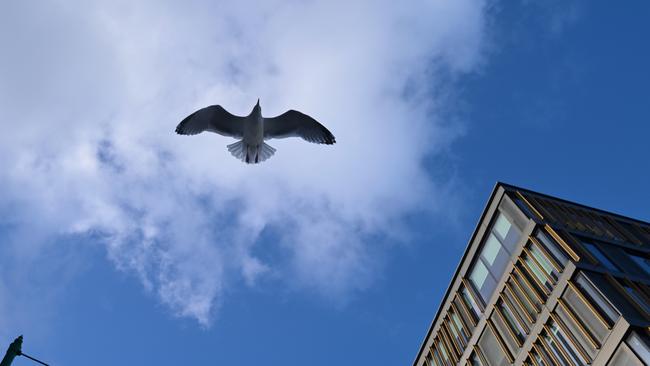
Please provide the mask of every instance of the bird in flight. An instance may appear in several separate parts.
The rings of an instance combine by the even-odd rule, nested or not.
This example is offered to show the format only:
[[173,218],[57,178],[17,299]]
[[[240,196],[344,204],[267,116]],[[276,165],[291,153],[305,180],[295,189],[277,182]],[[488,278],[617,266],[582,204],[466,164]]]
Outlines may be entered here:
[[290,110],[278,116],[270,118],[262,117],[259,99],[249,115],[244,117],[233,115],[219,105],[208,106],[193,113],[181,121],[176,128],[176,133],[183,135],[195,135],[205,131],[213,132],[222,135],[241,140],[226,146],[232,155],[243,162],[256,164],[269,159],[277,150],[263,141],[274,138],[300,137],[309,142],[330,145],[335,144],[335,138],[331,132],[316,120],[309,116],[298,111]]

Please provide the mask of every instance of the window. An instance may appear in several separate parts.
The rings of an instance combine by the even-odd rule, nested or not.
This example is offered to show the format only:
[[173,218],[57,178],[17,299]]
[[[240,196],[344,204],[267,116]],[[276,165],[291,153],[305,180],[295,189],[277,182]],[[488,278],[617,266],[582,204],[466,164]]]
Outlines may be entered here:
[[634,352],[646,365],[650,364],[650,348],[647,343],[647,338],[640,335],[633,331],[628,338],[627,342]]
[[462,343],[466,345],[470,335],[469,335],[468,331],[464,328],[463,324],[456,312],[452,310],[449,312],[452,323],[452,327],[455,327],[459,333],[462,341]]
[[512,309],[507,302],[501,300],[497,305],[498,309],[500,310],[509,326],[514,332],[521,343],[525,340],[527,331],[522,327],[522,320],[514,313]]
[[445,365],[449,365],[451,364],[450,360],[450,356],[448,355],[446,347],[443,344],[441,340],[437,340],[437,349],[438,349],[441,356],[442,362]]
[[568,262],[568,258],[560,248],[556,244],[553,240],[549,238],[546,234],[539,230],[535,236],[538,240],[551,255],[556,261],[558,263],[563,266]]
[[513,252],[516,245],[521,235],[521,233],[518,228],[509,221],[503,214],[499,213],[495,222],[493,226],[492,232],[498,236],[502,244],[506,247],[509,252]]
[[583,273],[579,273],[575,278],[575,283],[580,292],[580,294],[585,296],[590,302],[608,322],[610,326],[615,323],[619,316],[618,312],[611,304]]
[[474,321],[478,320],[479,316],[482,312],[480,308],[474,298],[472,294],[469,293],[468,287],[463,286],[459,292],[466,308],[470,311]]
[[470,279],[474,287],[479,293],[482,299],[484,304],[485,304],[494,290],[496,286],[496,281],[494,277],[489,273],[488,269],[482,261],[478,260],[475,264],[472,272],[470,275]]
[[570,360],[570,362],[566,365],[586,365],[586,361],[584,359],[580,354],[576,347],[573,343],[560,327],[554,321],[550,321],[549,328],[552,338],[557,341],[564,351]]
[[457,294],[454,299],[452,304],[456,314],[459,316],[463,324],[467,327],[468,339],[471,335],[472,331],[476,321],[472,314],[472,310],[469,309],[469,307],[461,297],[461,295]]
[[629,252],[626,252],[629,258],[633,260],[646,274],[650,274],[650,259],[647,258],[643,256]]
[[487,303],[495,288],[499,278],[501,277],[509,261],[510,255],[521,235],[521,233],[517,227],[510,222],[504,214],[498,213],[496,218],[479,254],[470,272],[469,278],[473,286],[479,294],[483,303]]
[[597,352],[597,346],[594,342],[592,336],[578,318],[575,317],[573,311],[565,306],[563,302],[560,301],[558,306],[555,310],[557,317],[566,330],[574,336],[573,340],[593,359]]
[[498,366],[503,365],[509,365],[509,359],[505,352],[504,348],[493,331],[492,332],[492,327],[488,326],[483,333],[479,339],[478,344],[482,353],[490,365]]
[[469,360],[469,364],[472,366],[484,366],[484,365],[479,355],[475,352],[473,352],[470,356]]
[[511,290],[514,297],[519,300],[518,302],[523,306],[530,317],[534,321],[540,308],[534,297],[526,292],[522,286],[515,278],[513,273],[510,278],[508,282],[508,288]]
[[593,257],[594,257],[605,267],[610,270],[614,271],[621,272],[621,269],[612,262],[598,246],[594,243],[592,243],[583,239],[582,242],[583,245]]
[[648,314],[650,314],[650,307],[644,297],[635,289],[631,286],[626,283],[621,284],[627,293],[633,298],[634,302],[638,305]]

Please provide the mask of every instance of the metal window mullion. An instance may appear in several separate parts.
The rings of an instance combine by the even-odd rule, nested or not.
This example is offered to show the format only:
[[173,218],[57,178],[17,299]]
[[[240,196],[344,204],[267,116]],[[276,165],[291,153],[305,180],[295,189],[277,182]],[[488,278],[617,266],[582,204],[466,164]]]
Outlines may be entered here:
[[582,348],[579,344],[575,337],[562,322],[557,316],[556,314],[550,313],[550,315],[557,325],[566,335],[568,339],[572,344],[576,350],[580,353],[584,360],[586,360],[589,365],[590,363],[590,358]]
[[577,262],[580,260],[580,256],[576,253],[566,241],[559,236],[559,235],[550,225],[546,224],[544,227],[545,229],[573,260]]
[[576,293],[581,302],[587,306],[587,307],[598,320],[609,330],[613,329],[612,328],[599,311],[595,309],[595,307],[588,300],[578,287],[573,284],[573,283],[569,281],[568,284],[571,289]]
[[594,338],[592,334],[586,329],[581,320],[577,318],[577,317],[564,301],[563,299],[559,298],[558,303],[564,310],[575,324],[576,324],[578,328],[583,335],[592,345],[596,349],[600,349],[600,346]]

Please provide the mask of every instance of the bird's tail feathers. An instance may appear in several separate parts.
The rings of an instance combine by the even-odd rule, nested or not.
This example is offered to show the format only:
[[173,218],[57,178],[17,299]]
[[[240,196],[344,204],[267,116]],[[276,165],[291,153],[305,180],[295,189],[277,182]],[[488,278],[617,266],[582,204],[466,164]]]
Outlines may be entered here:
[[229,152],[236,158],[246,163],[250,163],[254,164],[262,162],[268,159],[275,153],[276,149],[265,143],[263,141],[261,145],[248,145],[242,140],[232,144],[227,145]]

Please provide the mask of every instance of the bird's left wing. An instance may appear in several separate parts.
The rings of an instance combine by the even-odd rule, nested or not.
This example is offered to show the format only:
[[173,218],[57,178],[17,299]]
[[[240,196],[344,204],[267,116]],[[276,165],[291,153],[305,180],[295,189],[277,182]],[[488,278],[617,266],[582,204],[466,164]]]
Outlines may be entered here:
[[222,107],[218,105],[212,105],[199,110],[193,113],[181,121],[176,128],[176,133],[183,135],[194,135],[206,131],[217,133],[221,135],[238,138],[243,136],[243,126],[245,117],[236,116],[228,112]]
[[336,142],[333,134],[324,126],[310,116],[294,110],[290,110],[276,117],[264,119],[264,134],[265,138],[282,138],[295,136],[300,137],[307,141],[315,143],[332,145]]

